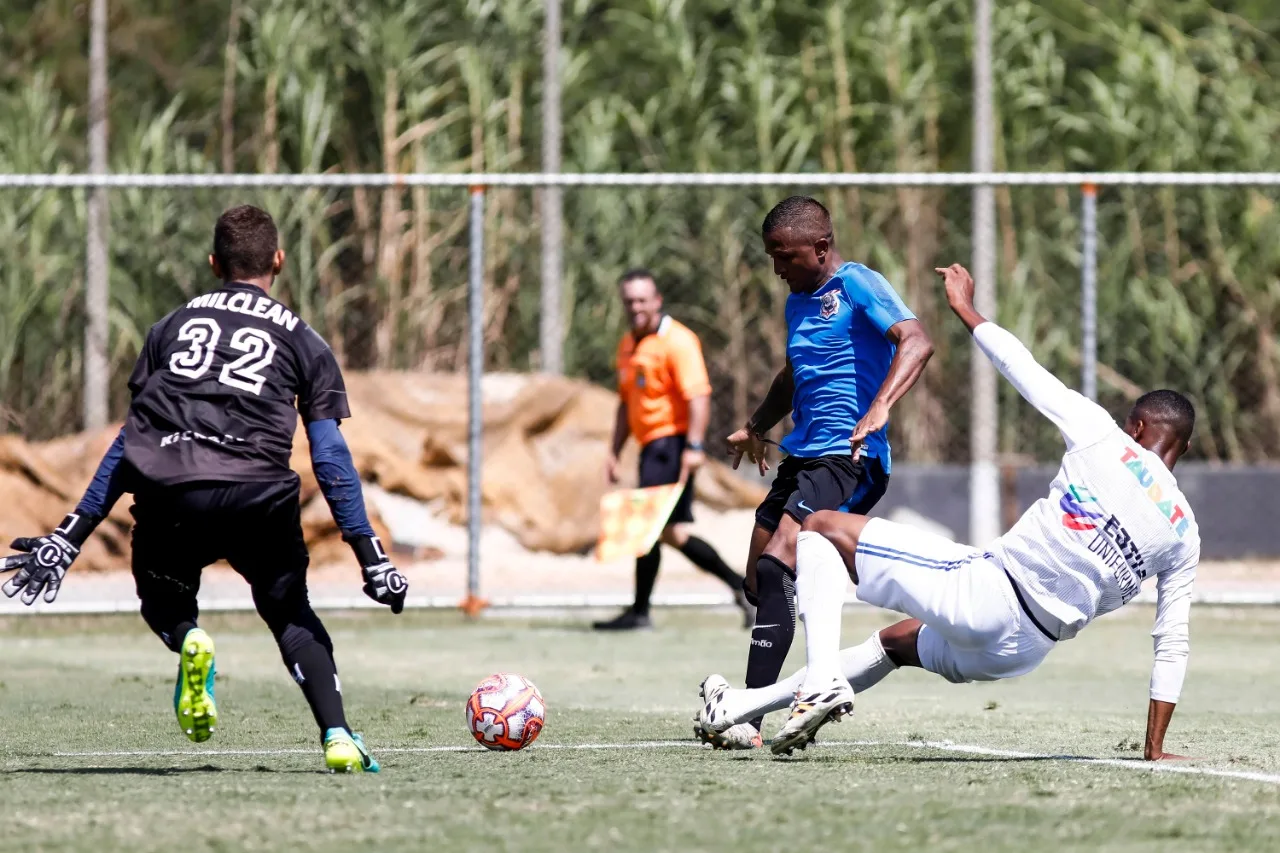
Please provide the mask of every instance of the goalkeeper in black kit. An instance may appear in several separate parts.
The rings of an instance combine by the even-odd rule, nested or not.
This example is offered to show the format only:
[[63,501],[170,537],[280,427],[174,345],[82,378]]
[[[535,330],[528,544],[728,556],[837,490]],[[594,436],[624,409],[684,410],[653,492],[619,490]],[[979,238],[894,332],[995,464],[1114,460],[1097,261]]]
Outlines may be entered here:
[[203,568],[223,558],[249,583],[256,609],[274,635],[288,671],[301,688],[319,726],[327,769],[337,772],[378,772],[379,765],[346,721],[331,639],[309,602],[306,580],[309,559],[300,522],[299,477],[288,467],[298,414],[306,426],[314,472],[335,520],[362,567],[365,593],[397,614],[403,609],[408,582],[389,560],[366,515],[360,482],[338,424],[350,414],[342,374],[333,354],[320,335],[267,293],[286,260],[269,214],[249,205],[228,209],[217,221],[209,263],[222,286],[179,307],[151,328],[129,382],[132,401],[125,424],[104,457],[80,503],[52,534],[15,540],[0,569],[16,572],[0,589],[30,606],[39,598],[52,603],[82,544],[125,491],[133,493],[132,569],[144,621],[180,659],[174,706],[180,727],[192,741],[206,741],[216,729],[214,644],[198,622],[197,594]]

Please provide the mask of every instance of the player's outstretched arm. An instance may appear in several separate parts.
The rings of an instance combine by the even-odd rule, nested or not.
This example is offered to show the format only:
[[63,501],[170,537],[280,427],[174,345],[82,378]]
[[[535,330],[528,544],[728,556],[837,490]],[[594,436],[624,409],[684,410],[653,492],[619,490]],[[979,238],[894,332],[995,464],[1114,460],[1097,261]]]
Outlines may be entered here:
[[1144,759],[1150,761],[1187,759],[1185,756],[1164,752],[1163,747],[1165,734],[1176,706],[1175,703],[1152,699],[1149,704],[1147,731],[1144,750]]
[[17,571],[0,589],[10,599],[21,593],[21,601],[30,607],[42,593],[45,603],[51,603],[56,599],[67,570],[78,556],[82,545],[111,510],[124,491],[120,462],[123,458],[125,433],[123,427],[102,459],[88,488],[73,512],[67,515],[54,531],[43,536],[17,538],[11,544],[11,548],[19,552],[0,561],[0,572]]
[[968,271],[960,263],[935,270],[944,278],[948,302],[953,311],[972,333],[977,345],[1021,395],[1059,428],[1069,448],[1092,444],[1116,428],[1116,424],[1105,410],[1082,395],[1068,388],[1050,372],[1039,364],[1018,338],[981,315],[974,306],[974,283]]
[[1189,655],[1189,621],[1192,593],[1198,560],[1198,556],[1185,566],[1158,574],[1156,619],[1152,633],[1154,644],[1154,657],[1150,685],[1150,698],[1144,756],[1148,760],[1177,759],[1186,757],[1164,752],[1164,738],[1183,686]]
[[351,546],[361,567],[365,582],[363,590],[373,600],[390,607],[393,613],[400,613],[403,609],[408,587],[406,578],[390,561],[368,519],[359,478],[349,449],[339,430],[336,418],[308,422],[307,429],[313,470],[322,492],[345,541]]

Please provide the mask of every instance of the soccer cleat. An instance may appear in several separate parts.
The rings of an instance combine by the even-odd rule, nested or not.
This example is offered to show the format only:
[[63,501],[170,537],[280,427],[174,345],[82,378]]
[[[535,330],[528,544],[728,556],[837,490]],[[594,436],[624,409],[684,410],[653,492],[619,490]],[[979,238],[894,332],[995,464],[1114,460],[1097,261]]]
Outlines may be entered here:
[[718,733],[726,730],[734,724],[733,719],[729,717],[724,706],[724,695],[731,688],[724,676],[713,674],[706,677],[700,686],[701,706],[694,722],[709,733]]
[[380,766],[364,745],[361,735],[341,728],[332,728],[326,731],[324,738],[325,764],[330,773],[356,773],[365,772],[376,773],[380,771]]
[[175,687],[174,708],[179,725],[188,738],[197,743],[207,741],[216,730],[217,712],[214,696],[216,668],[213,641],[205,631],[199,628],[193,628],[187,633],[182,642],[177,680]]
[[828,687],[818,692],[798,692],[791,705],[789,717],[771,743],[771,751],[776,755],[786,754],[790,756],[795,748],[804,749],[812,742],[817,731],[828,722],[839,721],[853,710],[855,695],[848,681],[841,676],[833,679]]
[[652,629],[652,623],[648,614],[637,614],[633,609],[629,608],[612,620],[595,622],[591,625],[595,631],[614,631],[647,630]]
[[712,749],[731,751],[750,750],[760,748],[763,744],[761,734],[749,723],[737,724],[722,732],[716,732],[706,729],[699,722],[694,722],[694,736]]
[[721,675],[711,675],[704,680],[700,688],[701,707],[694,719],[693,731],[696,738],[715,749],[728,750],[750,750],[762,746],[762,740],[758,731],[750,723],[735,724],[723,706],[723,695],[730,689],[727,681]]

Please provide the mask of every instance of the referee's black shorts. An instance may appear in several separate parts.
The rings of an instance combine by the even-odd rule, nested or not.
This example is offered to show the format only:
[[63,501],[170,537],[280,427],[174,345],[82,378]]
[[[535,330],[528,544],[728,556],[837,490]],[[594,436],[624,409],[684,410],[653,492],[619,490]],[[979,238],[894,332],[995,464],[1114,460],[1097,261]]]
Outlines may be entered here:
[[286,603],[306,594],[306,576],[309,558],[300,521],[299,482],[296,475],[287,480],[272,482],[199,482],[172,486],[140,485],[131,511],[136,521],[132,536],[132,569],[139,598],[144,602],[167,602],[193,606],[204,568],[224,558],[250,585],[256,602]]
[[[641,447],[639,463],[639,487],[646,487],[671,484],[679,481],[682,464],[682,455],[686,447],[687,437],[681,433],[656,439]],[[692,473],[668,521],[668,525],[693,522],[692,506],[694,491],[694,476]]]
[[756,511],[756,521],[763,529],[775,531],[785,513],[801,524],[812,513],[822,510],[836,510],[860,514],[868,514],[887,490],[888,478],[879,460],[873,457],[854,458],[849,455],[834,455],[814,458],[787,457],[779,464],[774,482],[768,494]]

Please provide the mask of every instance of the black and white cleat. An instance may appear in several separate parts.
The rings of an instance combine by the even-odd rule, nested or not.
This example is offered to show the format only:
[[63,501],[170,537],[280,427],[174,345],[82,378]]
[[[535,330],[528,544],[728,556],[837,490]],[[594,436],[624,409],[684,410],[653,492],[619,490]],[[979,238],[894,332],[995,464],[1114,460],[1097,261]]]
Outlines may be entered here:
[[792,704],[788,718],[771,743],[771,752],[776,755],[792,755],[795,749],[806,749],[815,739],[816,731],[829,722],[838,722],[852,712],[855,696],[852,688],[844,678],[836,678],[827,689],[808,693],[798,693]]

